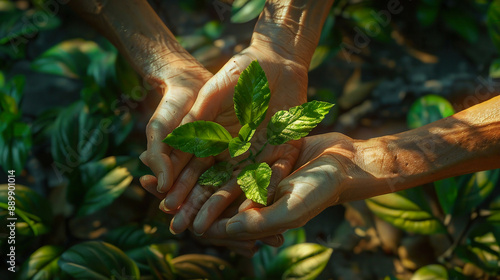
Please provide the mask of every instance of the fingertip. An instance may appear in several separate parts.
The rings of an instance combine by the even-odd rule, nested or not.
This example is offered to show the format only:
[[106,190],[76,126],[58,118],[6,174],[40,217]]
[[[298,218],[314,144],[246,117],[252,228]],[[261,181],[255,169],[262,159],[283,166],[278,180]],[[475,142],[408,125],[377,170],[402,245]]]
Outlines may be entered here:
[[147,156],[147,151],[144,151],[139,157],[139,158],[143,164],[149,167],[146,159],[147,158],[146,154]]
[[206,230],[206,225],[204,220],[206,215],[204,215],[204,212],[199,212],[196,216],[193,223],[193,233],[197,236],[202,236]]
[[157,191],[160,193],[164,193],[168,192],[171,187],[173,183],[173,175],[171,174],[173,170],[171,161],[169,157],[163,154],[160,157],[153,161],[148,160],[148,162],[155,162],[155,165],[151,165],[151,168],[157,176],[158,180]]
[[179,234],[183,232],[188,228],[188,225],[181,216],[180,218],[177,213],[172,219],[170,225],[169,229],[171,232],[171,233],[175,235]]
[[233,220],[234,218],[228,221],[226,228],[227,233],[230,235],[236,235],[241,233],[245,231],[245,228],[243,222],[239,220]]

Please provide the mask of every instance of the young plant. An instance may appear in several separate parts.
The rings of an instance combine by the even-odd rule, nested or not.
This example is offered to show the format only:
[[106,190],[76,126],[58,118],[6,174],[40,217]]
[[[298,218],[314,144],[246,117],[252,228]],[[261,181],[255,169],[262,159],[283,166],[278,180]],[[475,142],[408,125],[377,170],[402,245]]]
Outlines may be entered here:
[[[205,157],[217,155],[228,149],[231,157],[237,157],[247,152],[251,145],[251,140],[257,128],[264,120],[268,107],[271,93],[265,73],[257,61],[253,61],[241,74],[235,87],[235,92],[233,97],[235,113],[242,127],[239,131],[238,136],[233,138],[225,128],[215,122],[205,121],[197,121],[185,124],[173,130],[163,141],[169,145],[184,152],[191,153],[198,157]],[[292,140],[297,140],[305,136],[320,123],[333,105],[327,102],[313,101],[291,108],[287,111],[278,111],[271,119],[267,126],[267,140],[256,154],[250,153],[248,157],[234,164],[225,161],[217,163],[201,175],[198,181],[200,185],[220,186],[226,183],[230,178],[235,168],[248,161],[253,162],[242,169],[237,178],[237,181],[247,198],[263,205],[267,205],[267,188],[270,182],[272,172],[269,164],[256,162],[256,158],[268,144],[275,145],[280,145]]]

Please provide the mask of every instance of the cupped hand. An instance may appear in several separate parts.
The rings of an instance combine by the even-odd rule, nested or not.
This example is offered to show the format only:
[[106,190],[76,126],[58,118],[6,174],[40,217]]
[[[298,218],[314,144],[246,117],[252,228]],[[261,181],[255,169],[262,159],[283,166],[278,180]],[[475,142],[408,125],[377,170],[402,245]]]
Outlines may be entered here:
[[[195,221],[195,228],[198,222],[205,227],[210,226],[205,232],[210,235],[224,234],[233,240],[240,240],[253,239],[282,233],[286,230],[302,226],[326,208],[339,203],[347,199],[344,190],[348,187],[352,172],[361,174],[359,167],[354,164],[354,149],[353,140],[343,134],[335,133],[328,133],[304,138],[298,158],[295,164],[296,170],[278,184],[274,192],[273,203],[266,207],[258,206],[251,202],[242,203],[238,214],[230,218],[220,218],[216,220],[211,216],[207,218],[203,213],[212,209],[217,209],[221,207],[220,202],[216,199],[217,193],[206,202]],[[202,219],[206,219],[210,222],[205,224]]]
[[172,184],[173,178],[170,174],[175,167],[172,163],[170,156],[171,150],[162,140],[175,128],[180,124],[184,116],[188,113],[195,101],[201,88],[213,75],[193,58],[189,59],[184,57],[172,62],[168,62],[168,65],[160,69],[155,69],[155,77],[161,77],[162,81],[156,81],[163,96],[148,124],[146,129],[147,145],[147,150],[140,157],[143,163],[149,167],[156,176],[151,176],[147,175],[144,179],[157,184],[157,190],[165,189]]
[[[265,72],[268,79],[271,92],[271,97],[266,118],[256,132],[252,140],[252,149],[254,153],[266,142],[266,125],[272,115],[278,111],[302,104],[307,101],[307,66],[302,63],[285,58],[272,51],[261,48],[257,45],[252,45],[234,57],[211,79],[203,86],[193,107],[183,120],[182,123],[198,120],[212,120],[224,126],[235,137],[241,127],[235,113],[233,98],[234,88],[241,73],[253,60],[257,60]],[[214,189],[196,184],[198,177],[216,161],[227,161],[232,160],[227,152],[214,158],[195,158],[190,155],[174,150],[170,155],[170,159],[173,169],[169,176],[176,179],[169,190],[167,195],[160,208],[169,214],[174,210],[176,214],[171,224],[171,230],[176,233],[180,233],[190,226],[199,210],[207,199],[214,193]],[[272,146],[267,148],[267,152],[262,153],[262,161],[267,161],[276,174],[283,174],[283,178],[290,173],[297,157],[301,141],[292,146]],[[223,195],[218,197],[221,201],[221,205],[229,206],[241,193],[240,189],[235,183],[235,175],[233,180],[220,189],[218,193]],[[215,212],[211,211],[211,216],[222,214],[223,206]],[[200,235],[204,232],[195,231]],[[282,157],[277,157],[278,153]]]

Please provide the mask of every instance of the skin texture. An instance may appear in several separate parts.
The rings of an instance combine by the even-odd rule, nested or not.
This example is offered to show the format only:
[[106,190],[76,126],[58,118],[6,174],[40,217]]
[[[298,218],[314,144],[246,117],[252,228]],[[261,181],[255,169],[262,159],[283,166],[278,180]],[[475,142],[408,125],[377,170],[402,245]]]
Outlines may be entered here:
[[[253,60],[258,60],[266,73],[272,94],[264,125],[275,112],[299,105],[307,101],[307,75],[309,63],[320,35],[320,31],[329,9],[324,10],[333,1],[320,1],[322,5],[312,1],[268,1],[264,10],[256,25],[250,46],[239,54],[235,56],[211,79],[203,87],[194,105],[181,123],[185,123],[199,119],[214,121],[224,126],[234,137],[241,127],[235,115],[233,102],[234,88],[241,73]],[[197,178],[216,161],[231,160],[227,152],[214,159],[198,159],[179,151],[173,151],[170,156],[172,167],[171,177],[177,178],[171,187],[167,187],[161,191],[169,190],[165,200],[161,201],[160,209],[175,215],[170,228],[172,232],[179,233],[189,228],[204,202],[212,195],[214,190],[196,184]],[[276,174],[282,174],[280,180],[291,172],[301,141],[292,146],[269,148],[261,160],[269,163]],[[242,193],[239,187],[234,183],[223,188],[223,193],[216,197],[227,207]],[[265,125],[258,128],[252,142],[254,152],[260,148],[265,141]],[[147,184],[154,184],[155,178],[147,176],[141,181]],[[210,214],[209,216],[219,215],[222,210]],[[203,231],[195,231],[198,235],[202,235]],[[278,153],[282,157],[275,157]]]
[[159,186],[167,188],[172,185],[174,177],[170,176],[172,168],[170,157],[171,149],[162,142],[166,135],[181,123],[183,117],[188,113],[195,101],[200,89],[213,75],[202,66],[199,62],[180,46],[171,32],[163,23],[145,0],[129,0],[125,1],[111,0],[94,0],[88,1],[74,0],[69,2],[74,10],[103,34],[112,42],[140,75],[150,84],[152,89],[160,94],[162,98],[150,120],[147,126],[146,135],[148,143],[147,150],[141,157],[142,161],[151,168],[156,177],[159,178]]
[[[257,58],[267,74],[272,94],[267,120],[274,112],[306,102],[307,70],[323,24],[332,1],[268,1],[258,21],[249,47],[231,59],[214,77],[180,47],[171,33],[161,22],[145,1],[73,1],[73,6],[90,22],[96,24],[129,60],[138,72],[157,88],[163,98],[147,128],[148,148],[141,158],[153,171],[155,175],[141,178],[142,186],[160,198],[167,197],[160,205],[161,210],[175,215],[170,228],[176,234],[188,228],[212,243],[220,245],[226,244],[237,252],[250,256],[255,250],[255,240],[260,238],[267,244],[278,246],[283,242],[281,234],[286,229],[300,227],[327,207],[341,203],[405,189],[444,178],[487,169],[500,168],[500,96],[432,124],[399,134],[364,140],[354,140],[342,134],[332,133],[310,137],[275,147],[267,147],[258,160],[268,162],[273,170],[269,198],[270,206],[264,207],[244,199],[234,179],[217,191],[195,184],[200,174],[215,162],[228,159],[228,155],[199,159],[170,148],[160,141],[179,124],[201,119],[215,121],[226,127],[234,137],[239,129],[232,102],[233,90],[239,75],[251,61]],[[262,130],[258,130],[253,145],[257,150],[263,142]]]
[[[307,70],[325,18],[333,1],[269,1],[256,26],[251,46],[228,62],[214,77],[180,46],[173,35],[163,24],[145,0],[109,1],[102,0],[82,1],[73,0],[69,4],[84,18],[98,29],[114,44],[133,66],[163,97],[147,127],[148,150],[141,155],[141,160],[152,169],[155,176],[146,176],[140,179],[143,187],[160,198],[164,198],[167,191],[169,198],[160,204],[160,209],[175,215],[171,225],[171,232],[178,233],[188,228],[200,208],[213,191],[195,184],[200,174],[217,160],[228,159],[227,154],[218,158],[194,159],[189,155],[173,150],[160,141],[180,124],[200,119],[217,121],[235,135],[239,129],[232,104],[233,89],[240,74],[252,60],[258,59],[268,76],[270,86],[275,98],[271,100],[268,118],[277,111],[301,104],[306,101],[307,79]],[[282,174],[278,181],[289,173],[297,152],[286,152],[282,146],[274,152],[282,158],[273,157],[268,159],[276,174]],[[226,207],[216,215],[230,213],[226,208],[238,210],[237,198],[242,194],[238,186],[228,186],[223,200]],[[252,253],[253,243],[245,241],[228,245],[238,252]],[[278,246],[283,242],[281,234],[262,239],[263,243]],[[262,130],[258,130],[255,137],[254,148],[263,144]],[[215,243],[223,243],[205,233],[203,237]],[[291,150],[297,151],[298,142]]]
[[[221,232],[232,239],[241,240],[280,233],[287,229],[300,227],[327,207],[342,203],[406,189],[445,178],[485,170],[500,168],[500,95],[449,117],[419,128],[398,134],[365,140],[355,140],[338,133],[329,133],[305,138],[293,173],[278,184],[274,197],[274,203],[267,207],[256,207],[250,203],[240,208],[238,214],[230,218],[213,219],[214,223],[202,227],[210,227],[206,232],[213,236],[217,236]],[[202,209],[220,207],[215,199],[209,199]],[[203,215],[201,210],[198,215]]]

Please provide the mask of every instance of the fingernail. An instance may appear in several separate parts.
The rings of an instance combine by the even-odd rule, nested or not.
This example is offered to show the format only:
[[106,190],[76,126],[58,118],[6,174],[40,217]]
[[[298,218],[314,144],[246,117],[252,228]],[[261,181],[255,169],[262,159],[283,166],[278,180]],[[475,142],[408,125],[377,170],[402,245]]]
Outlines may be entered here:
[[160,173],[158,177],[158,182],[157,191],[160,193],[164,193],[163,189],[164,189],[165,178],[164,178],[165,176],[163,172],[160,172]]
[[162,211],[167,212],[171,211],[171,210],[167,208],[165,202],[166,198],[164,199],[160,202],[159,207]]
[[175,217],[176,216],[174,216],[171,221],[169,228],[169,230],[173,235],[177,235],[177,234],[172,228],[173,222],[174,224]]
[[203,236],[204,232],[200,233],[199,233],[195,231],[194,230],[193,234],[198,237],[199,237]]
[[174,235],[178,235],[177,234],[172,228],[173,227],[169,227],[169,231]]
[[229,224],[226,229],[228,234],[236,234],[240,233],[244,231],[244,228],[242,223],[238,221],[236,221]]

